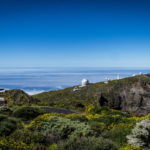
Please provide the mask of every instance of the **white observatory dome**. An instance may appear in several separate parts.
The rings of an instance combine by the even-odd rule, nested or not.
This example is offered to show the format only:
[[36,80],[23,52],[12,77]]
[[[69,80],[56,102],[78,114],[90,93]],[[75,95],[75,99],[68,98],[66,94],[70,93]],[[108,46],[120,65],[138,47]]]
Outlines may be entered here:
[[89,81],[86,79],[82,79],[82,86],[85,86],[89,84]]
[[132,77],[135,77],[136,75],[137,74],[133,74]]
[[121,79],[120,78],[119,74],[118,76],[117,74],[117,80]]

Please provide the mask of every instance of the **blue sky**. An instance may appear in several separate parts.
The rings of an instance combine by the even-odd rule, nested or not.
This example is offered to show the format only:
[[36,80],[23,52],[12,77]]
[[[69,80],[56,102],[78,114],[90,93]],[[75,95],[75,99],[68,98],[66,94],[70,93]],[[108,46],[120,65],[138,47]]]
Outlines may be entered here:
[[150,67],[150,1],[148,0],[0,0],[0,67],[76,67]]

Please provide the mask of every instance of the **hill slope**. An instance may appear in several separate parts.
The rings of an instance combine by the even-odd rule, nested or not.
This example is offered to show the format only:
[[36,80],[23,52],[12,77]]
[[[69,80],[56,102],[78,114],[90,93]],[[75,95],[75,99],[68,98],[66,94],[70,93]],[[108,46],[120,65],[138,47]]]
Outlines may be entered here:
[[23,91],[21,90],[16,89],[12,90],[6,90],[5,92],[1,93],[0,92],[0,97],[4,97],[8,104],[18,105],[27,104],[34,104],[38,102],[38,100],[30,96]]
[[71,107],[79,108],[83,108],[85,104],[91,104],[96,105],[107,106],[111,108],[123,111],[132,114],[140,116],[143,115],[150,113],[150,76],[148,75],[141,75],[139,76],[131,77],[118,80],[109,81],[108,85],[103,82],[101,82],[89,85],[85,87],[79,88],[79,90],[74,92],[73,89],[75,87],[67,88],[62,90],[46,92],[35,95],[33,97],[39,99],[43,104],[45,101],[45,104],[50,105],[58,105],[70,108]]

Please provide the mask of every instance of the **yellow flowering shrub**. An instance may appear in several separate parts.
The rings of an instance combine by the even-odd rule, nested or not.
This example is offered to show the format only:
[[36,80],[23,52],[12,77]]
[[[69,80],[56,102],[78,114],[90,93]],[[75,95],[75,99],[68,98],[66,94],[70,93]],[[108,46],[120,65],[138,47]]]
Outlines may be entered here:
[[66,118],[73,120],[86,121],[88,121],[88,119],[86,115],[84,114],[67,114],[69,115],[65,115],[65,119]]
[[115,124],[114,123],[110,124],[107,128],[107,129],[111,129],[115,127],[119,127],[130,128],[134,126],[136,124],[130,123],[121,123]]
[[134,121],[138,122],[145,119],[150,119],[150,114],[147,115],[142,117],[138,117],[134,116],[129,118],[131,120],[136,120]]
[[57,150],[58,146],[57,148],[57,144],[53,144],[49,146],[48,146],[46,150]]
[[134,146],[127,145],[124,147],[119,149],[122,150],[144,150],[142,148]]
[[89,114],[85,117],[89,118],[87,119],[90,120],[98,118],[102,116],[101,114]]
[[146,115],[145,117],[141,117],[145,119],[150,119],[150,114]]
[[41,115],[34,119],[27,127],[31,129],[38,130],[39,129],[40,130],[45,121],[46,123],[49,119],[50,121],[50,118],[53,116],[57,116],[62,117],[66,115],[63,114],[53,113],[51,113],[47,114]]
[[135,120],[133,121],[138,122],[144,119],[144,117],[138,117],[134,116],[127,119],[131,120]]
[[6,149],[4,150],[9,149],[23,149],[21,150],[25,149],[24,150],[32,148],[32,145],[28,145],[21,141],[16,141],[16,140],[12,138],[8,138],[2,137],[4,138],[0,138],[0,148],[2,149]]
[[94,108],[94,106],[92,104],[87,106],[86,105],[85,112],[90,113]]

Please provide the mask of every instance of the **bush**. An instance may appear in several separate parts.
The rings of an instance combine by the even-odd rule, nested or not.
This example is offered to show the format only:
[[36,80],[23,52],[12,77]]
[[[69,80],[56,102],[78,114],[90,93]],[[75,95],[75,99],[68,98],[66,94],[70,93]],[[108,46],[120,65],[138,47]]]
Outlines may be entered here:
[[47,150],[57,150],[57,144],[53,144],[48,147],[47,146]]
[[42,129],[46,122],[48,122],[51,118],[53,116],[57,116],[62,117],[66,116],[63,114],[59,114],[61,113],[57,114],[59,113],[51,113],[47,114],[44,114],[39,116],[32,121],[28,126],[28,128],[34,131],[36,130],[40,131]]
[[38,116],[39,115],[44,113],[44,112],[40,107],[36,106],[22,106],[18,108],[13,112],[13,115],[18,118],[21,118],[25,120],[30,120]]
[[117,150],[117,149],[113,143],[114,142],[112,142],[109,140],[104,139],[100,138],[90,137],[86,138],[88,137],[83,137],[79,138],[73,138],[66,140],[68,141],[62,142],[58,145],[58,149],[65,150]]
[[105,114],[109,112],[110,112],[110,108],[109,110],[106,106],[101,106],[103,107],[100,106],[94,107],[92,104],[85,107],[87,108],[84,110],[88,113],[93,114],[99,113],[97,114],[103,114],[101,113]]
[[125,146],[125,147],[118,149],[121,150],[145,150],[139,147],[128,145]]
[[25,129],[19,130],[21,129],[17,130],[7,137],[5,138],[3,137],[0,141],[0,148],[5,149],[23,149],[21,150],[27,149],[31,149],[36,146],[38,145],[42,145],[44,142],[44,137],[38,132],[33,132],[29,130]]
[[137,146],[145,148],[150,148],[150,120],[146,119],[144,120],[143,120],[140,122],[136,123],[136,125],[132,130],[132,134],[127,136],[128,142],[130,144],[134,146]]
[[3,137],[1,137],[0,140],[0,149],[5,150],[31,150],[31,146],[30,146],[26,144],[21,141],[22,142],[18,141],[14,140],[16,139],[12,139],[8,137],[7,138]]
[[100,134],[107,128],[104,123],[90,120],[89,122],[89,126],[90,125],[92,130],[94,130],[97,134],[98,136]]
[[0,115],[0,136],[6,135],[5,136],[10,134],[11,133],[16,129],[17,129],[18,126],[16,125],[18,125],[16,120],[8,117],[4,115]]
[[17,130],[9,136],[11,137],[9,138],[15,139],[17,141],[21,141],[29,145],[33,143],[43,143],[44,139],[44,137],[38,132],[33,132],[27,129],[23,129],[21,130]]
[[131,129],[127,127],[122,126],[118,127],[120,126],[116,127],[115,127],[110,130],[105,131],[103,135],[103,137],[110,139],[114,142],[116,143],[117,147],[120,147],[127,142],[126,136],[130,133]]
[[87,122],[88,120],[86,116],[87,115],[79,114],[69,114],[64,117],[75,121],[76,120],[83,122]]
[[89,136],[94,134],[89,125],[87,125],[84,123],[82,123],[78,121],[72,121],[69,119],[64,118],[60,117],[52,116],[50,120],[47,122],[46,122],[41,131],[46,137],[50,134],[54,134],[53,135],[60,138],[61,139],[65,139],[69,137],[75,137],[80,136],[78,137],[85,136]]
[[[100,117],[96,118],[93,118],[92,121],[102,122],[103,123],[109,128],[109,126],[113,124],[113,125],[117,124],[115,125],[122,123],[127,123],[125,124],[133,123],[133,120],[129,120],[128,118],[120,116],[121,115],[114,115],[108,114],[110,115],[104,115]],[[111,126],[110,128],[112,128]]]
[[11,111],[13,110],[8,107],[0,107],[0,114],[11,115],[13,111]]

